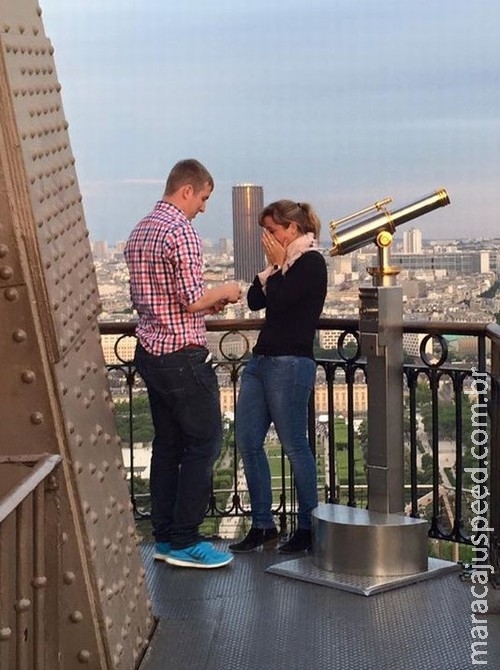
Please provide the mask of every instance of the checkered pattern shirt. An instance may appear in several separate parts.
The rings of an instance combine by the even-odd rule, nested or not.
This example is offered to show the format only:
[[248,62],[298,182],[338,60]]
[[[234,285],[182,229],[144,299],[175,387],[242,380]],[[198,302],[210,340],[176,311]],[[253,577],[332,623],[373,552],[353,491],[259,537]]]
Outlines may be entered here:
[[186,311],[186,307],[200,299],[204,292],[202,247],[200,237],[190,222],[176,206],[159,200],[151,213],[139,222],[132,232],[125,247],[125,257],[129,271],[131,301],[139,316],[136,334],[141,345],[151,354],[158,355],[174,352],[190,344],[207,345],[205,320],[202,313],[193,314]]

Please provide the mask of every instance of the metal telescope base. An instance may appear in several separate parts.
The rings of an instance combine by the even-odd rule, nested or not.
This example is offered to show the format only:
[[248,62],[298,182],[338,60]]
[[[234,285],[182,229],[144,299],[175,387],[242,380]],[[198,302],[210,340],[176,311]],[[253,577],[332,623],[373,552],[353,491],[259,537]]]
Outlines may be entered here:
[[313,555],[272,565],[266,571],[364,595],[385,591],[461,569],[456,563],[427,557],[427,521],[415,519],[400,514],[386,514],[338,505],[324,504],[313,510]]

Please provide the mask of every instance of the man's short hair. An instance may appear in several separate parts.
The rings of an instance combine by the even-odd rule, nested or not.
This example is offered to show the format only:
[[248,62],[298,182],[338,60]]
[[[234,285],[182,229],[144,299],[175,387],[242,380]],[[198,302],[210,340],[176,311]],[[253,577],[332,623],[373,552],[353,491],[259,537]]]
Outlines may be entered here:
[[214,182],[212,176],[204,166],[197,159],[185,159],[176,163],[173,167],[167,179],[165,190],[165,195],[171,195],[184,185],[191,185],[195,192],[202,190],[208,182],[212,190],[214,187]]

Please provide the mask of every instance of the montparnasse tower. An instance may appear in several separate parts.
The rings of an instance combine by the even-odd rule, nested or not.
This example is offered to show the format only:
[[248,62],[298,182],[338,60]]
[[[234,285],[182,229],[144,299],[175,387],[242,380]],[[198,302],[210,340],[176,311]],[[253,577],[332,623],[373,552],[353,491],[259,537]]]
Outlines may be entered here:
[[263,187],[252,184],[241,184],[232,187],[233,226],[234,259],[235,279],[252,282],[256,274],[266,266],[261,241],[262,230],[258,224],[258,216],[263,207]]

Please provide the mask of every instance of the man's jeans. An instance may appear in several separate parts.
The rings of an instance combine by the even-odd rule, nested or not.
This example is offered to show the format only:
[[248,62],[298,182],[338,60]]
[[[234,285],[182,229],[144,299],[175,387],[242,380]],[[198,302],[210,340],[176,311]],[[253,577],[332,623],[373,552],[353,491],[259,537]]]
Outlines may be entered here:
[[309,397],[314,385],[316,366],[313,360],[305,357],[287,356],[272,357],[253,355],[243,372],[236,413],[235,431],[237,447],[242,456],[251,502],[252,525],[257,528],[268,528],[275,525],[271,511],[272,499],[270,467],[264,448],[264,440],[272,421],[281,443],[293,469],[298,497],[298,524],[300,528],[310,529],[312,524],[311,513],[318,503],[316,466],[306,435]]
[[219,454],[222,441],[222,427],[219,392],[216,374],[210,362],[206,362],[208,350],[204,348],[188,348],[174,353],[157,356],[151,355],[138,343],[135,358],[136,367],[147,387],[155,433],[152,453],[150,483],[153,533],[157,542],[170,542],[174,549],[190,546],[199,540],[198,528],[204,518],[210,496],[212,468]]

